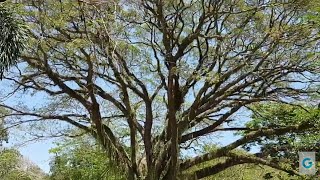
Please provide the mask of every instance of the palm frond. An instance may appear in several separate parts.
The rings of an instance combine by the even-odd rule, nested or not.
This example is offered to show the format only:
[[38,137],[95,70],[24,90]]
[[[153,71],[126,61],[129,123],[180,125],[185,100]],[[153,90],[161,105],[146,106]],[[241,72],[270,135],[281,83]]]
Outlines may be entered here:
[[0,79],[2,79],[3,73],[9,69],[12,65],[16,64],[19,56],[24,47],[24,42],[26,38],[26,28],[21,21],[14,17],[14,13],[2,6],[0,6]]

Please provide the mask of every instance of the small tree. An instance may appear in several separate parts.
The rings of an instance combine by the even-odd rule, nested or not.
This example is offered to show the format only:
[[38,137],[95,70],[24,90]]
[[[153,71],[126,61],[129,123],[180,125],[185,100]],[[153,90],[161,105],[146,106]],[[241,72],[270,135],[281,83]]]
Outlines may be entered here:
[[[21,16],[31,27],[29,43],[33,45],[21,57],[22,62],[16,71],[4,77],[15,87],[8,94],[15,96],[41,95],[40,100],[34,108],[30,103],[13,101],[1,103],[2,107],[10,110],[11,114],[5,117],[11,122],[37,122],[58,135],[66,135],[71,126],[81,129],[100,141],[110,158],[128,172],[129,179],[177,179],[180,174],[197,165],[217,158],[226,157],[229,161],[196,170],[193,175],[200,179],[220,172],[234,165],[245,163],[255,163],[262,164],[291,173],[298,173],[259,157],[235,155],[232,150],[262,137],[285,134],[289,132],[300,132],[315,126],[308,121],[282,127],[272,127],[265,129],[252,129],[233,123],[241,121],[236,115],[239,110],[250,110],[249,104],[265,101],[290,102],[304,99],[309,95],[316,92],[312,87],[320,81],[317,51],[317,30],[301,18],[308,9],[307,2],[302,0],[278,1],[227,0],[185,1],[160,0],[118,1],[58,1],[54,0],[42,1],[30,0],[23,3],[24,7]],[[196,146],[194,142],[206,138],[214,138],[214,134],[221,132],[240,131],[245,129],[251,132],[227,145],[192,158],[182,160],[180,155]],[[64,122],[68,124],[60,127],[45,124],[53,121]],[[306,86],[297,86],[300,82]]]

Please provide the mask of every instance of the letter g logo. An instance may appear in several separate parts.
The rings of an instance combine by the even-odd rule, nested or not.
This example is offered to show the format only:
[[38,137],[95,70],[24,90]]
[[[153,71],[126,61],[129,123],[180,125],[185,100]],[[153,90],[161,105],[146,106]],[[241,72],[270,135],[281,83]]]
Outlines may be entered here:
[[299,173],[303,175],[312,175],[316,174],[316,155],[315,157],[316,152],[299,152]]
[[311,159],[312,158],[304,158],[302,161],[302,163],[303,167],[308,169],[312,167],[313,163]]

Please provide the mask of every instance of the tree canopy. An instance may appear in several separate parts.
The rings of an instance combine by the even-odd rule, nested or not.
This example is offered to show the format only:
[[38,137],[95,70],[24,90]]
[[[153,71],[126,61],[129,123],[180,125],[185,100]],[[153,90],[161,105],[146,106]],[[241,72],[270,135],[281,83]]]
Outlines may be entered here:
[[[265,158],[235,154],[232,150],[264,137],[279,136],[289,133],[299,133],[309,129],[318,130],[318,126],[309,120],[263,128],[245,127],[238,113],[242,111],[252,112],[250,105],[261,102],[274,102],[292,104],[298,101],[312,101],[309,97],[318,93],[319,84],[318,29],[311,23],[303,18],[309,11],[310,6],[307,1],[300,0],[278,1],[231,0],[179,1],[166,0],[112,1],[102,1],[51,0],[45,1],[31,0],[20,3],[19,17],[30,27],[28,42],[29,46],[20,57],[21,62],[11,72],[4,76],[5,82],[11,85],[4,91],[10,97],[7,101],[1,102],[0,106],[10,111],[5,117],[9,123],[28,123],[41,126],[49,136],[76,136],[74,127],[90,135],[100,142],[110,160],[117,164],[119,168],[127,171],[128,179],[176,179],[190,169],[204,163],[224,157],[226,161],[198,169],[187,177],[204,178],[223,171],[228,168],[239,164],[248,163],[261,164],[284,171],[290,174],[298,174],[295,170]],[[187,159],[182,158],[182,154],[190,152],[200,142],[219,140],[215,135],[224,132],[235,132],[244,130],[248,133],[226,145]],[[13,101],[21,95],[35,99],[36,105],[22,100]]]

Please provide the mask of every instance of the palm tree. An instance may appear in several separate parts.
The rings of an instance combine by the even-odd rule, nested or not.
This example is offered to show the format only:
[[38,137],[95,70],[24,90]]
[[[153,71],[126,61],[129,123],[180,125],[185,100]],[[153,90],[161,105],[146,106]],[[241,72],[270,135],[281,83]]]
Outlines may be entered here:
[[[25,29],[20,21],[15,18],[13,13],[2,5],[0,5],[0,79],[2,79],[4,71],[8,71],[8,68],[17,63],[18,57],[22,50],[24,46],[25,34]],[[0,1],[1,2],[3,2],[3,0]]]

